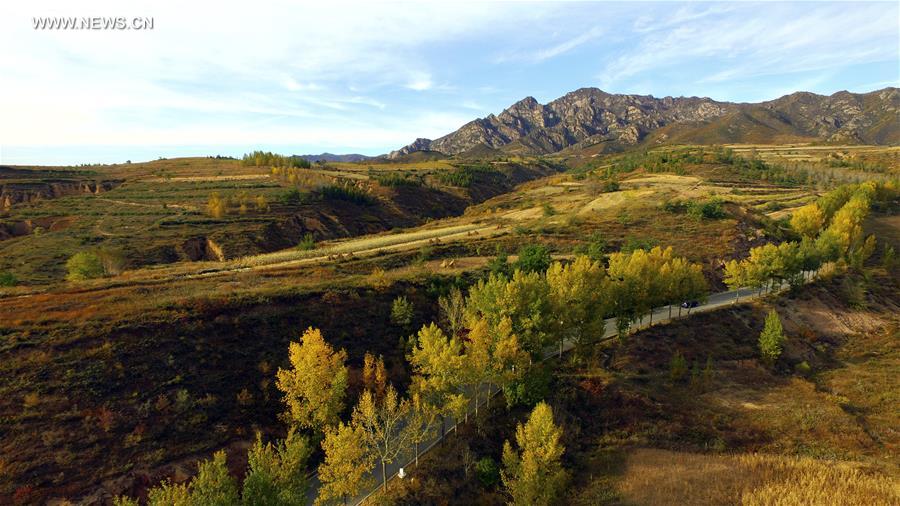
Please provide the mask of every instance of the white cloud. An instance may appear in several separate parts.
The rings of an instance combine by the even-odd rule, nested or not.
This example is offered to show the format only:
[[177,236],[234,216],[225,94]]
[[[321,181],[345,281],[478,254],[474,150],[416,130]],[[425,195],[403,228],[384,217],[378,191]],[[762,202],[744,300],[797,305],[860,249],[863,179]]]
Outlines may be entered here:
[[415,72],[410,77],[410,79],[405,86],[411,90],[420,91],[430,90],[434,85],[430,74],[422,72]]
[[842,68],[850,65],[890,60],[898,58],[898,33],[896,5],[892,16],[884,14],[886,5],[862,4],[821,5],[815,4],[735,4],[724,8],[680,9],[670,18],[664,11],[656,14],[663,20],[657,23],[645,16],[635,24],[639,40],[607,64],[598,78],[607,87],[635,77],[684,64],[694,64],[707,74],[696,74],[696,83],[732,82],[757,77]]
[[[403,112],[394,112],[409,128],[360,128],[355,124],[366,110],[385,111],[389,106],[380,95],[395,90],[435,91],[452,89],[449,85],[437,85],[430,71],[408,69],[411,61],[422,61],[421,49],[431,43],[448,40],[489,28],[506,10],[498,5],[331,3],[324,5],[278,1],[224,5],[220,2],[137,1],[126,4],[115,1],[37,1],[26,4],[5,2],[0,7],[0,47],[4,47],[0,89],[0,145],[49,145],[95,143],[201,143],[239,139],[298,138],[328,139],[367,136],[362,144],[396,145],[422,134]],[[34,31],[32,16],[96,16],[100,15],[153,16],[156,28],[144,32]],[[260,129],[259,124],[272,124],[273,118],[298,118],[292,124]]]

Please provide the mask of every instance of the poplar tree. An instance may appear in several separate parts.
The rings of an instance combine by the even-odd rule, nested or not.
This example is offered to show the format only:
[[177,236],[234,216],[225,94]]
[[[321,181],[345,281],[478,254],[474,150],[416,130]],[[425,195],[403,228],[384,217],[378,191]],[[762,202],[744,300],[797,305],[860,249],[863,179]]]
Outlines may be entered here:
[[344,401],[348,380],[348,372],[345,365],[346,353],[343,349],[336,352],[324,339],[319,330],[311,327],[304,332],[300,343],[292,342],[289,346],[290,369],[278,369],[276,387],[284,393],[284,401],[288,410],[287,415],[293,424],[318,431],[323,431],[325,427],[335,425],[344,406]]
[[482,280],[470,289],[466,301],[466,315],[469,322],[481,317],[487,319],[492,327],[496,327],[502,318],[510,318],[513,331],[517,336],[522,346],[536,359],[541,358],[546,340],[549,320],[551,314],[547,283],[543,276],[536,272],[527,273],[517,270],[509,281],[505,276],[492,274],[487,280]]
[[778,313],[774,310],[770,310],[765,320],[764,328],[759,337],[758,343],[761,355],[764,361],[772,366],[781,354],[784,338],[783,328]]
[[408,422],[411,406],[409,401],[400,397],[392,385],[388,385],[384,398],[378,401],[370,391],[364,391],[361,395],[352,417],[352,423],[361,429],[366,446],[380,463],[382,478],[382,488],[386,491],[386,466],[394,461],[412,442],[413,433]]
[[544,402],[540,402],[535,407],[525,425],[519,424],[516,431],[516,441],[518,450],[514,449],[508,440],[504,442],[502,459],[504,467],[501,472],[501,478],[512,499],[512,504],[524,506],[542,506],[555,504],[567,480],[567,474],[560,461],[565,449],[561,443],[562,430],[554,423],[551,408]]
[[586,256],[580,256],[569,265],[554,263],[546,273],[550,303],[552,310],[554,330],[559,335],[559,353],[562,354],[563,343],[566,338],[573,339],[582,356],[598,338],[602,337],[604,326],[603,316],[605,311],[602,291],[605,273],[599,262],[593,261]]
[[374,458],[365,445],[365,435],[361,427],[341,422],[337,426],[327,428],[321,445],[324,452],[324,459],[318,469],[318,477],[321,484],[315,501],[316,505],[346,504],[347,500],[356,496],[371,484],[371,479],[368,475],[374,465]]
[[291,428],[284,440],[263,444],[261,434],[257,433],[256,443],[248,453],[248,471],[243,484],[243,505],[248,506],[300,506],[306,504],[306,493],[308,485],[306,464],[313,450],[308,438]]
[[825,216],[822,210],[815,202],[804,206],[794,211],[790,219],[790,224],[793,229],[803,236],[811,238],[816,237],[823,228],[825,221]]
[[468,405],[468,398],[464,392],[464,362],[462,342],[454,336],[448,338],[438,326],[432,323],[420,329],[415,340],[415,344],[407,358],[414,373],[413,382],[413,389],[422,395],[422,400],[438,408],[442,416],[450,414],[464,415]]

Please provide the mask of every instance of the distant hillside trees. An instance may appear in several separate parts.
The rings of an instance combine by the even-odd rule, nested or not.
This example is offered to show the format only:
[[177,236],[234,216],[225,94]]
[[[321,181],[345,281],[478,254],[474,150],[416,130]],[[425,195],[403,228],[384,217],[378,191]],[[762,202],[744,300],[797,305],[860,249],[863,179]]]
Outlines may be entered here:
[[250,211],[251,207],[258,212],[267,212],[271,209],[267,198],[263,195],[259,195],[252,197],[245,192],[242,192],[234,196],[224,196],[217,192],[211,192],[207,200],[206,207],[207,214],[212,218],[221,219],[235,210],[242,215]]
[[265,167],[281,167],[304,168],[311,168],[310,161],[298,156],[287,156],[279,155],[271,152],[255,151],[254,152],[243,155],[242,160],[243,164],[248,166]]
[[66,263],[67,274],[66,279],[70,281],[79,281],[97,278],[110,275],[118,275],[124,267],[125,263],[125,258],[122,252],[114,248],[100,248],[91,250],[81,251],[73,255]]
[[512,499],[512,504],[519,506],[542,506],[556,504],[568,478],[568,474],[562,467],[561,458],[565,450],[561,442],[562,430],[555,424],[550,406],[541,401],[534,408],[526,423],[517,425],[515,438],[518,449],[514,449],[509,441],[504,442],[503,451],[503,468],[501,472],[502,481]]

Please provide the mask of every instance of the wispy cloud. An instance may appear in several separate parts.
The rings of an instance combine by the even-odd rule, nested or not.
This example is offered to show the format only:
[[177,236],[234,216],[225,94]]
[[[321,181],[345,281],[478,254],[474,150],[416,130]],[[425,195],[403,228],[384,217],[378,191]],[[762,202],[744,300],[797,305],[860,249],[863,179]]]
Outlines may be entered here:
[[576,37],[550,47],[539,50],[530,58],[535,62],[539,62],[556,57],[597,38],[603,34],[604,30],[602,27],[594,27],[589,30]]
[[[339,150],[342,145],[381,153],[421,137],[439,137],[479,115],[499,111],[527,94],[549,100],[579,87],[597,85],[613,92],[671,94],[712,94],[713,98],[747,100],[805,86],[846,88],[867,83],[897,84],[899,35],[897,3],[822,4],[818,3],[708,4],[541,3],[471,2],[378,3],[373,2],[313,4],[273,0],[259,0],[251,7],[233,7],[211,0],[177,3],[142,0],[125,3],[113,0],[34,0],[26,2],[0,2],[0,35],[4,68],[0,75],[1,146],[102,145],[294,144]],[[150,33],[33,31],[30,17],[45,15],[107,15],[154,16],[156,27]]]
[[[699,70],[694,79],[695,83],[718,83],[743,80],[756,77],[841,68],[852,65],[897,59],[900,39],[897,22],[897,7],[884,4],[823,5],[805,4],[741,4],[725,8],[679,9],[672,18],[657,22],[645,17],[636,22],[637,41],[606,65],[597,77],[608,86],[647,74],[659,72],[688,64]],[[657,16],[666,17],[661,11]]]

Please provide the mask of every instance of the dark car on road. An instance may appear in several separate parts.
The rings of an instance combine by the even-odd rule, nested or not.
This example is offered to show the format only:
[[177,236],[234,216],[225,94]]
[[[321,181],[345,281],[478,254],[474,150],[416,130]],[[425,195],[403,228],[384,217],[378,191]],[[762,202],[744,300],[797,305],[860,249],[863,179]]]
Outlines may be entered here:
[[687,309],[699,307],[700,303],[700,302],[695,300],[693,301],[684,301],[681,305],[682,308],[689,308]]

